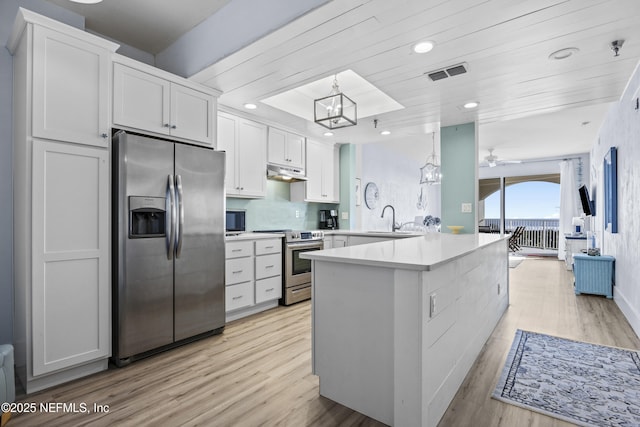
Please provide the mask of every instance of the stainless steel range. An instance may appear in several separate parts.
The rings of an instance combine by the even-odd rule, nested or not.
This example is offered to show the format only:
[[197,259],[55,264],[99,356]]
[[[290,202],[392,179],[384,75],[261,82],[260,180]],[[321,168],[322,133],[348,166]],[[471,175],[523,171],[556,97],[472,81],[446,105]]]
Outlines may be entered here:
[[322,250],[324,233],[321,231],[285,231],[284,248],[284,265],[283,296],[280,302],[284,305],[289,305],[312,298],[311,297],[311,261],[306,259],[302,259],[299,255],[304,252]]

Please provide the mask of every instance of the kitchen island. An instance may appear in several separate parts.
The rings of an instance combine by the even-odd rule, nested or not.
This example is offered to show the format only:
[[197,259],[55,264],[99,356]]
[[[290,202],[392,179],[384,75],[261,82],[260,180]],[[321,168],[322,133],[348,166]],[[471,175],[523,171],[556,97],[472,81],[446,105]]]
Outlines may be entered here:
[[507,238],[496,235],[477,234],[456,235],[440,233],[428,233],[422,236],[349,247],[310,252],[300,256],[312,260],[313,283],[312,292],[312,340],[313,372],[320,377],[320,394],[341,404],[389,425],[402,426],[436,426],[497,323],[508,305],[508,259]]

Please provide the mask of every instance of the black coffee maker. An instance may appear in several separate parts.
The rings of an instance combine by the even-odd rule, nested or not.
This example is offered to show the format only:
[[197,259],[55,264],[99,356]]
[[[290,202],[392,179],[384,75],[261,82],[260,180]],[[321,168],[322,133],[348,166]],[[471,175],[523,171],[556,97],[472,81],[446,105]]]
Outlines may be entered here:
[[319,210],[319,229],[339,229],[338,222],[338,210]]

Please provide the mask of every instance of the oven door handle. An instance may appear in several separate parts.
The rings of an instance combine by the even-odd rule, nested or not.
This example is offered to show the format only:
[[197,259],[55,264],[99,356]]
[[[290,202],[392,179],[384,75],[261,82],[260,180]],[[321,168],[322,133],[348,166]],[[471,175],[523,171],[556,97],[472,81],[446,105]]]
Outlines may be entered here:
[[298,243],[286,243],[287,249],[301,249],[314,248],[323,249],[323,242],[321,241],[317,241],[313,243],[302,242]]

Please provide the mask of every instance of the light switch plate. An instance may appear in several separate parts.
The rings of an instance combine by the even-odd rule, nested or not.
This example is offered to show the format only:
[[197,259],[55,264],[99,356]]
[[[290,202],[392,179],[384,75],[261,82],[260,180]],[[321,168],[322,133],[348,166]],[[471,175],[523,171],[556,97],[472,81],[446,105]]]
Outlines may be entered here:
[[344,220],[348,220],[349,218],[349,213],[347,212],[342,212],[341,214],[341,218]]
[[461,212],[466,213],[471,213],[472,211],[472,203],[462,203],[461,208]]

